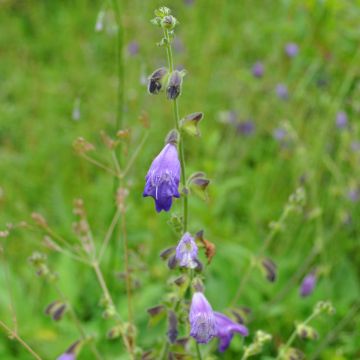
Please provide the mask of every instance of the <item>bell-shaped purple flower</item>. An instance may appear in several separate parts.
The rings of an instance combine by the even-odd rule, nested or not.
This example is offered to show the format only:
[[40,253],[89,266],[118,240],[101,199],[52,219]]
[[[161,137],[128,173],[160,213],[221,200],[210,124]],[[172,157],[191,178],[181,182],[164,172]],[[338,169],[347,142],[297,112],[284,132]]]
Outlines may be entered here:
[[66,352],[64,353],[57,358],[57,360],[75,360],[76,358],[75,354],[74,353],[70,353]]
[[243,336],[248,336],[248,329],[244,325],[236,323],[229,318],[223,314],[216,312],[214,312],[216,324],[217,331],[217,335],[216,335],[219,339],[219,351],[224,352],[228,348],[233,337],[234,333],[238,333]]
[[217,335],[217,331],[215,317],[211,306],[205,297],[202,292],[194,292],[190,309],[189,318],[191,328],[190,335],[199,343],[208,343],[213,337]]
[[171,143],[168,143],[153,161],[146,176],[146,182],[143,195],[144,197],[151,196],[154,198],[157,212],[170,210],[172,203],[172,197],[180,197],[178,189],[179,185],[181,170],[177,149],[175,145]]
[[197,267],[197,262],[196,262],[198,254],[198,248],[193,238],[194,237],[191,237],[190,233],[186,232],[181,239],[178,244],[176,250],[176,258],[178,262],[181,267],[185,267],[193,269]]
[[307,275],[304,278],[300,287],[300,294],[302,297],[306,297],[310,295],[313,291],[315,287],[316,283],[316,276],[314,272],[312,272]]

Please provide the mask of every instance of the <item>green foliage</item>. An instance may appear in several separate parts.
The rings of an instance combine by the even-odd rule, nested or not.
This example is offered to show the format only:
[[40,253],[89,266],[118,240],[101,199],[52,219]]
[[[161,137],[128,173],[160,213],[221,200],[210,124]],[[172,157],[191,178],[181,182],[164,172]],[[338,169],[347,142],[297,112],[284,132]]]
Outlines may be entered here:
[[[278,345],[287,341],[296,321],[306,318],[319,300],[330,300],[336,310],[336,315],[313,321],[319,340],[305,342],[297,338],[293,344],[312,359],[356,359],[359,355],[360,332],[359,309],[360,252],[359,201],[348,196],[350,190],[360,191],[359,150],[351,149],[360,136],[359,39],[359,7],[356,1],[218,1],[195,0],[193,6],[178,0],[171,2],[172,13],[180,22],[170,22],[170,28],[176,25],[177,65],[184,65],[189,74],[182,85],[180,116],[185,119],[183,129],[198,135],[196,123],[186,122],[186,115],[198,110],[205,114],[201,124],[201,139],[190,136],[185,137],[188,174],[203,171],[211,181],[204,196],[190,198],[191,233],[205,229],[206,237],[216,245],[216,255],[206,270],[207,297],[216,310],[243,306],[251,308],[248,339],[235,341],[224,355],[214,352],[213,358],[234,359],[255,344],[260,347],[256,332],[261,329],[272,335],[272,341],[260,343],[269,359],[276,356]],[[114,18],[110,3],[86,0],[66,1],[6,1],[0,3],[0,232],[13,223],[9,237],[0,237],[0,247],[5,249],[0,264],[0,320],[12,325],[8,282],[16,311],[20,335],[45,359],[54,359],[78,339],[78,332],[67,312],[58,323],[44,314],[44,308],[59,298],[54,288],[35,273],[28,260],[35,251],[44,254],[62,289],[89,334],[95,336],[98,347],[108,358],[127,359],[123,345],[117,338],[120,329],[102,316],[102,294],[95,276],[87,266],[43,246],[42,233],[19,226],[22,220],[32,224],[31,213],[43,213],[47,223],[72,244],[77,243],[72,227],[77,218],[72,212],[73,198],[83,198],[95,243],[100,245],[114,215],[113,177],[76,155],[71,144],[80,136],[94,146],[95,158],[111,165],[111,151],[102,142],[101,131],[116,139],[116,58]],[[148,22],[159,3],[155,1],[119,1],[124,12],[125,102],[124,124],[130,129],[129,140],[119,139],[125,143],[131,156],[147,130],[150,134],[126,178],[128,192],[126,214],[134,290],[134,311],[137,330],[137,345],[147,350],[164,342],[166,321],[162,319],[150,320],[146,310],[160,303],[169,287],[166,262],[160,260],[159,254],[164,248],[176,245],[178,239],[167,213],[155,214],[152,199],[141,199],[146,171],[154,155],[162,148],[164,135],[172,126],[171,103],[149,95],[140,80],[164,64],[164,48],[155,48],[159,30]],[[265,255],[277,264],[277,280],[273,283],[267,282],[259,271],[253,270],[238,302],[232,303],[245,271],[271,231],[270,223],[278,221],[291,194],[301,186],[307,195],[299,193],[290,200],[293,210],[277,231]],[[120,316],[126,320],[127,312],[122,245],[112,239],[102,265]],[[19,343],[3,335],[0,341],[0,359],[31,359]],[[304,275],[315,267],[318,271],[318,282],[313,295],[300,299],[299,285]],[[348,127],[340,130],[335,125],[336,112],[344,110],[348,115]],[[276,97],[275,88],[278,83],[287,84],[290,98],[286,102]],[[284,54],[284,45],[295,41],[299,46],[299,54],[291,59]],[[265,68],[263,78],[254,78],[250,69],[260,59]],[[103,32],[94,31],[99,11],[105,11]],[[251,118],[255,130],[247,135],[239,125]],[[273,135],[276,128],[286,129],[286,137],[278,142]],[[132,55],[126,47],[134,40],[139,44],[138,53]],[[93,359],[89,348],[85,345],[78,358]],[[237,114],[235,121],[226,121],[231,110]],[[159,26],[168,13],[157,13]],[[214,340],[203,353],[216,348]],[[180,213],[180,201],[175,208]]]

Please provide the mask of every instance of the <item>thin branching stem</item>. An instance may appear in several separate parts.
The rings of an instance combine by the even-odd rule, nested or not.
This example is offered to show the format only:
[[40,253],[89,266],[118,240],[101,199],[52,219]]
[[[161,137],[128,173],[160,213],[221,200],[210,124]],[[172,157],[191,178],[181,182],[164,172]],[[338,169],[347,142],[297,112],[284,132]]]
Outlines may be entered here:
[[120,174],[115,171],[111,168],[107,166],[86,154],[81,154],[82,157],[94,165],[106,171],[115,177],[116,179],[120,177]]
[[4,322],[0,320],[0,325],[10,336],[11,337],[17,340],[33,357],[34,358],[38,360],[42,360],[42,359],[26,342],[26,341],[21,338],[18,334],[18,333],[8,327]]
[[[55,289],[62,301],[66,303],[68,307],[70,315],[75,325],[78,330],[81,337],[83,341],[86,341],[88,338],[75,311],[73,307],[70,302],[57,284],[55,283],[54,285]],[[101,360],[103,359],[93,341],[91,340],[90,344],[90,348],[92,352],[97,360]]]
[[107,285],[100,267],[98,262],[94,261],[92,265],[93,268],[95,272],[97,279],[102,290],[104,296],[107,302],[109,303],[111,307],[115,312],[115,317],[118,325],[119,325],[122,338],[125,346],[130,355],[134,358],[133,355],[132,344],[130,343],[128,338],[124,331],[123,326],[123,324],[120,318],[120,316],[117,310],[116,309],[115,304],[111,295],[108,289]]
[[[279,220],[277,222],[277,226],[272,227],[271,230],[265,240],[258,255],[259,256],[263,255],[266,251],[270,245],[275,236],[280,230],[285,222],[290,212],[290,208],[286,205],[285,205],[284,209],[280,216]],[[256,267],[256,262],[251,259],[246,270],[245,270],[243,274],[242,279],[238,287],[234,297],[231,303],[232,306],[236,304],[240,297],[245,286],[250,278],[252,271]]]
[[99,253],[98,259],[98,263],[100,264],[105,252],[111,238],[113,234],[115,228],[121,216],[121,212],[119,208],[117,208],[113,218],[106,234],[100,250]]
[[3,261],[4,265],[3,267],[4,271],[4,275],[7,288],[9,297],[9,306],[12,317],[13,322],[14,332],[18,333],[18,324],[13,294],[12,288],[10,280],[9,268],[7,260],[5,254],[5,250],[0,248],[0,254],[2,254]]
[[[297,334],[297,329],[295,328],[285,345],[284,345],[278,353],[278,354],[275,360],[280,360],[283,354],[287,353],[286,352],[290,347],[296,338]],[[313,319],[319,315],[319,312],[313,311],[311,314],[302,324],[305,326],[310,323]]]

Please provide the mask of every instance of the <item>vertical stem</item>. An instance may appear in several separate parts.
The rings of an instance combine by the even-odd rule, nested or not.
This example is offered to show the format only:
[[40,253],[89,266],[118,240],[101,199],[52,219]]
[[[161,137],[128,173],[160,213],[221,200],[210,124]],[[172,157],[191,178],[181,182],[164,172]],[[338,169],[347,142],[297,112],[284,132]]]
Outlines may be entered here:
[[[115,19],[117,27],[117,50],[116,54],[117,68],[117,76],[118,80],[117,89],[117,110],[115,128],[115,133],[122,128],[123,124],[123,118],[124,96],[124,71],[123,46],[124,41],[123,36],[123,29],[121,17],[121,12],[118,0],[112,0],[113,8],[115,15]],[[118,156],[119,158],[119,151]]]
[[126,223],[125,204],[122,204],[123,208],[121,212],[121,228],[123,241],[124,251],[124,260],[126,284],[127,297],[128,315],[128,320],[130,324],[133,324],[133,316],[132,297],[131,280],[130,276],[129,261],[129,256],[128,241],[126,229]]
[[[123,120],[124,116],[124,87],[125,83],[124,78],[124,59],[123,55],[124,37],[124,28],[121,17],[121,11],[118,0],[112,0],[113,8],[114,9],[117,26],[117,76],[118,80],[117,97],[117,111],[115,132],[123,128],[124,122]],[[128,307],[128,320],[131,325],[133,322],[133,316],[131,292],[131,288],[129,266],[128,244],[126,231],[125,210],[121,214],[122,223],[118,233],[118,238],[120,243],[120,235],[122,235],[125,263],[126,283],[126,287]],[[121,146],[118,146],[115,155],[115,163],[119,165],[118,168],[122,166]],[[123,178],[119,179],[115,177],[114,186],[115,197],[118,186],[122,186]],[[135,341],[132,337],[130,344],[130,354],[134,359],[134,355],[133,351],[135,347]]]
[[[178,98],[173,101],[173,115],[174,117],[176,130],[179,132],[179,140],[178,144],[180,157],[181,175],[181,184],[184,190],[186,185],[186,173],[185,160],[184,149],[183,138],[180,127],[180,118],[179,111]],[[164,34],[166,41],[166,50],[168,62],[169,69],[170,73],[174,71],[174,64],[170,38],[169,35],[168,30],[164,29]],[[186,232],[188,223],[188,199],[186,194],[183,194],[183,231]]]
[[120,320],[119,315],[115,307],[115,305],[107,286],[101,270],[97,261],[94,261],[92,265],[96,275],[101,288],[106,299],[115,311],[117,319],[117,324],[121,326],[121,334],[124,344],[132,359],[134,359],[134,357],[132,345],[129,341],[129,340],[123,329],[123,325]]
[[202,357],[199,345],[196,341],[196,346],[197,356],[198,360],[202,360]]
[[[54,285],[55,289],[62,301],[66,303],[68,307],[70,315],[72,318],[77,328],[82,339],[84,342],[87,338],[86,334],[83,328],[82,327],[80,320],[79,320],[75,311],[70,302],[62,291],[57,285],[56,282]],[[94,355],[97,360],[102,360],[102,357],[97,349],[97,348],[93,342],[91,340],[90,347],[90,348]]]

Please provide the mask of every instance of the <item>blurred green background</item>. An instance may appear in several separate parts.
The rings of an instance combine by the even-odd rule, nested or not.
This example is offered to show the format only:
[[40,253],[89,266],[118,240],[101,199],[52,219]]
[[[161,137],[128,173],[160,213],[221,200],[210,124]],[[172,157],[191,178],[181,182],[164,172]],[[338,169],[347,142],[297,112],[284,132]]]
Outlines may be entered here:
[[[170,6],[180,23],[176,31],[175,63],[187,70],[180,105],[181,116],[198,110],[206,113],[201,125],[202,138],[186,138],[187,173],[204,170],[212,181],[207,202],[195,197],[190,198],[190,232],[205,229],[205,237],[216,244],[217,254],[205,272],[207,297],[215,309],[224,312],[233,299],[252,254],[256,254],[269,232],[269,223],[279,218],[290,194],[300,185],[306,190],[306,204],[300,213],[292,213],[266,253],[278,265],[278,280],[270,284],[257,269],[253,271],[237,305],[252,308],[247,345],[258,328],[273,334],[273,342],[258,359],[270,359],[278,345],[286,341],[293,329],[294,323],[307,317],[318,300],[331,300],[336,309],[336,316],[320,318],[313,323],[321,336],[314,342],[295,341],[295,346],[303,350],[309,359],[360,359],[359,283],[360,275],[359,215],[360,179],[360,68],[360,1],[272,0],[185,1],[121,0],[124,28],[125,88],[125,127],[131,129],[130,154],[135,150],[144,133],[149,131],[149,136],[126,180],[130,192],[127,211],[127,229],[131,252],[130,262],[137,285],[134,302],[139,346],[147,350],[164,341],[166,320],[150,327],[146,309],[161,302],[169,289],[167,283],[170,273],[157,254],[178,241],[169,224],[169,213],[155,214],[152,198],[142,199],[144,177],[153,158],[162,148],[165,135],[173,126],[171,105],[163,95],[155,97],[147,94],[144,79],[155,69],[166,63],[165,50],[155,45],[161,38],[160,30],[149,23],[154,9],[162,5]],[[111,155],[101,141],[100,130],[115,135],[116,99],[116,40],[111,2],[38,0],[20,1],[0,0],[0,230],[24,220],[30,223],[32,211],[41,212],[54,230],[73,241],[73,199],[79,197],[84,200],[96,243],[100,245],[114,213],[112,177],[75,154],[71,143],[81,135],[96,146],[95,158],[111,165]],[[59,274],[59,285],[71,301],[87,332],[96,334],[98,346],[107,359],[127,359],[120,342],[105,340],[111,322],[103,319],[99,305],[101,294],[95,276],[88,267],[42,247],[42,234],[24,229],[15,229],[0,242],[4,250],[1,265],[0,319],[10,326],[9,293],[4,274],[7,268],[21,336],[45,359],[56,359],[78,336],[76,328],[67,316],[57,324],[44,314],[45,307],[57,297],[53,287],[37,276],[27,260],[35,250],[47,253],[50,267]],[[111,250],[106,253],[103,269],[120,312],[126,318],[126,299],[122,277],[123,265],[122,245],[111,242]],[[30,355],[3,332],[0,341],[0,359],[31,359]],[[305,299],[299,297],[299,285],[303,276],[314,268],[318,270],[318,283],[313,294]],[[235,337],[230,349],[223,355],[215,352],[212,358],[238,359],[243,347],[240,337]],[[291,58],[283,51],[287,43],[298,44],[298,54]],[[100,10],[105,12],[104,31],[94,31]],[[265,69],[261,78],[252,75],[252,66],[259,61]],[[276,90],[279,83],[287,86],[287,98],[281,98]],[[335,123],[340,111],[347,114],[347,124]],[[86,346],[79,359],[93,359]],[[203,349],[204,354],[217,346],[214,341]],[[151,123],[148,131],[141,123],[145,117]],[[179,213],[182,208],[178,200],[173,209]]]

